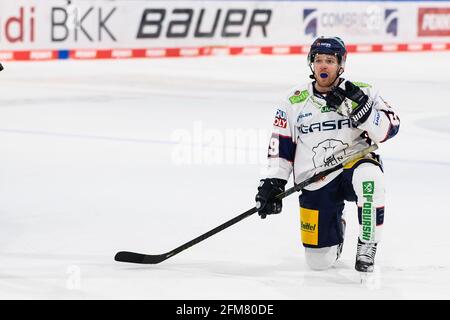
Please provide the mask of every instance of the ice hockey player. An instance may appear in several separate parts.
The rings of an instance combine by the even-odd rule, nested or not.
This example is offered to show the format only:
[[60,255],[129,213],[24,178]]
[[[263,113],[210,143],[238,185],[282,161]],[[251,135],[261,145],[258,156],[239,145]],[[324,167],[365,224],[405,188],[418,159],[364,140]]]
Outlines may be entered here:
[[[313,74],[309,77],[314,81],[293,88],[286,99],[278,104],[268,151],[268,174],[260,183],[256,197],[256,205],[260,217],[264,219],[268,215],[281,213],[282,201],[274,198],[283,191],[292,171],[295,183],[299,183],[315,174],[345,161],[350,156],[374,143],[379,144],[395,136],[399,130],[400,123],[397,114],[370,84],[345,80],[342,76],[345,66],[347,51],[343,41],[337,37],[320,37],[313,42],[306,60]],[[303,189],[299,198],[300,210],[301,239],[304,247],[307,265],[314,270],[322,270],[330,268],[341,255],[344,240],[345,224],[343,217],[344,201],[355,201],[358,208],[359,232],[355,268],[359,272],[373,272],[377,245],[380,241],[385,209],[385,194],[383,168],[379,155],[371,153]]]

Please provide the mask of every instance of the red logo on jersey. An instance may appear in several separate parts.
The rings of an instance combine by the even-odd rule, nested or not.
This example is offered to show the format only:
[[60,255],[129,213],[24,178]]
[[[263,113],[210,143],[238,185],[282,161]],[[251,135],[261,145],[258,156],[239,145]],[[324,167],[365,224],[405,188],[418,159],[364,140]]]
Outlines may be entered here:
[[287,120],[285,119],[281,119],[283,118],[276,117],[274,122],[274,126],[280,127],[282,128],[286,128],[287,124]]
[[283,111],[279,109],[277,109],[276,115],[274,123],[274,127],[275,126],[283,128],[286,128],[287,124],[287,117],[286,112]]

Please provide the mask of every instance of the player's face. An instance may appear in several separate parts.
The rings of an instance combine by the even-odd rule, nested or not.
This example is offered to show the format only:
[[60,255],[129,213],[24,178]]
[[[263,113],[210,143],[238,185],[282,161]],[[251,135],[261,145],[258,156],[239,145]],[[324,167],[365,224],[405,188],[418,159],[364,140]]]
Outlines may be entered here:
[[318,84],[322,87],[329,87],[333,84],[336,79],[339,68],[340,68],[337,57],[333,55],[323,54],[318,54],[314,57],[313,67],[315,78]]

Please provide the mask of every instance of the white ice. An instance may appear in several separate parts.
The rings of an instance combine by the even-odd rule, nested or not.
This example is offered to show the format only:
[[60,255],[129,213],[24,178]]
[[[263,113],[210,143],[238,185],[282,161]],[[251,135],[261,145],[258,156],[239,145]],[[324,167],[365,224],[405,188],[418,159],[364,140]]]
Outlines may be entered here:
[[[6,63],[0,78],[0,299],[389,299],[450,299],[450,226],[449,197],[450,160],[449,52],[422,53],[349,54],[345,75],[348,79],[372,83],[399,113],[402,121],[399,135],[381,146],[387,182],[387,199],[383,239],[379,246],[374,275],[362,285],[354,268],[358,224],[354,204],[346,206],[347,231],[342,259],[331,270],[319,272],[307,269],[300,240],[298,198],[294,195],[285,200],[283,213],[263,220],[254,215],[158,265],[136,265],[114,262],[116,251],[127,250],[156,254],[171,250],[254,206],[254,197],[264,162],[267,140],[277,102],[291,86],[309,80],[305,56],[258,56],[139,60],[73,61]],[[233,133],[247,129],[259,139],[232,144]]]

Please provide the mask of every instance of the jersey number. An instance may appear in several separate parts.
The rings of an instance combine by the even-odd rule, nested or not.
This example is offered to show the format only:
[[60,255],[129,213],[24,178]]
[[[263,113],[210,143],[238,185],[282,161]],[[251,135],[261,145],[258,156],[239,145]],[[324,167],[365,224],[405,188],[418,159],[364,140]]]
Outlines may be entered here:
[[279,139],[276,137],[271,137],[269,144],[269,156],[278,156],[279,152]]

